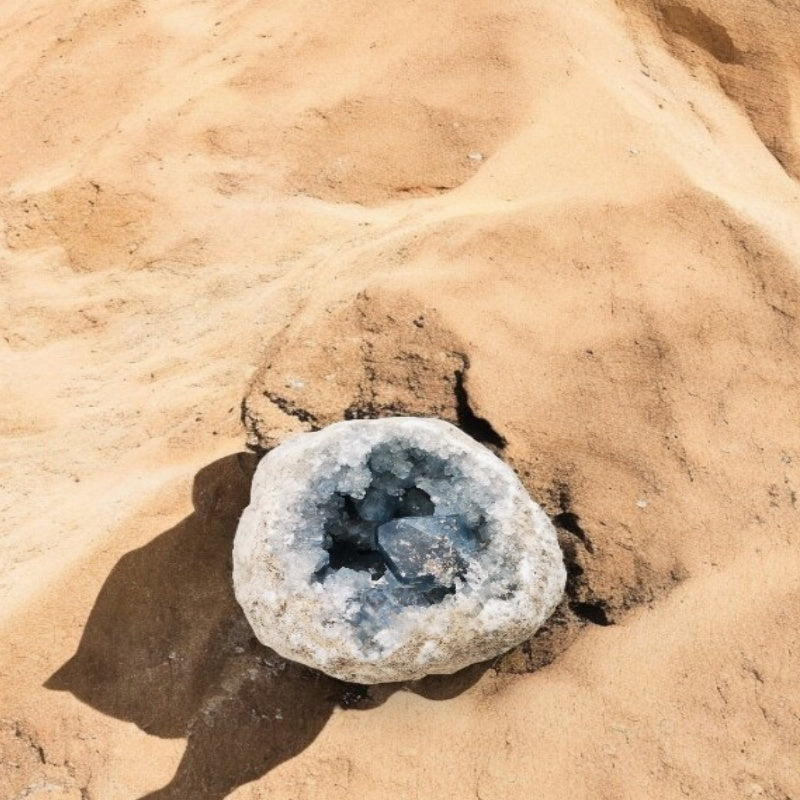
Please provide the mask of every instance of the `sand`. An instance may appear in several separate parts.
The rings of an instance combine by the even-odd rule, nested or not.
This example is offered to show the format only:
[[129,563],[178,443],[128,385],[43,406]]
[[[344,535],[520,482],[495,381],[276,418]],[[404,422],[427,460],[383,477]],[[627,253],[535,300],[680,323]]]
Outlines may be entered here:
[[[800,754],[798,493],[800,489],[798,318],[800,311],[800,9],[786,0],[520,2],[248,2],[7,0],[0,10],[0,392],[0,798],[334,800],[398,798],[799,798]],[[338,418],[428,412],[454,420],[502,454],[557,523],[570,572],[569,594],[546,630],[505,657],[450,677],[369,689],[345,685],[281,660],[254,641],[231,594],[229,548],[257,455],[247,450]]]

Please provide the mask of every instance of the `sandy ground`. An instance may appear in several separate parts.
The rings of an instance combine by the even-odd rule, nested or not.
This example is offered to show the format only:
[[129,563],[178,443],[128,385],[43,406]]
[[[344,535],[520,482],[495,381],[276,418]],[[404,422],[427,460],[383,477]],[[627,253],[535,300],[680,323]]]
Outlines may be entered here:
[[[50,800],[480,798],[800,798],[800,628],[798,345],[800,238],[800,8],[790,0],[507,2],[164,0],[5,1],[0,8],[0,266],[2,403],[0,407],[0,797]],[[429,412],[457,421],[500,452],[557,522],[570,573],[569,595],[542,634],[505,657],[455,676],[363,690],[286,663],[253,641],[231,594],[230,545],[256,457],[245,448],[342,417]]]

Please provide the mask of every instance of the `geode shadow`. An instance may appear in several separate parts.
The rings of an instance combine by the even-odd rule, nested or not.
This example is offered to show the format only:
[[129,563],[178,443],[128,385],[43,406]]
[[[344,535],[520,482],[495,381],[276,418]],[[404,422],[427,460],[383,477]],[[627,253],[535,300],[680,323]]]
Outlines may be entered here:
[[476,665],[453,676],[434,676],[406,685],[394,684],[372,687],[346,684],[278,656],[255,639],[233,595],[231,576],[231,547],[239,517],[248,501],[250,482],[258,459],[250,453],[239,453],[211,463],[196,475],[193,492],[194,512],[176,526],[122,557],[106,579],[87,621],[76,653],[45,683],[46,689],[70,691],[79,699],[105,714],[134,723],[147,733],[164,738],[187,738],[186,749],[172,781],[147,797],[151,800],[221,800],[237,787],[258,778],[307,747],[322,730],[335,708],[372,708],[382,703],[396,690],[406,688],[435,701],[453,697],[478,681],[488,665]]

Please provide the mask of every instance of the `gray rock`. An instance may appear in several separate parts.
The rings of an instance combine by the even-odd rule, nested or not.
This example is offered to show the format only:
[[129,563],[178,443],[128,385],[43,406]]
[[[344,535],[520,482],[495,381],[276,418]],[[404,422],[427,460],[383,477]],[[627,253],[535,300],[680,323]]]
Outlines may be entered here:
[[234,545],[234,589],[257,638],[282,655],[344,680],[368,683],[414,679],[430,673],[449,673],[500,654],[530,637],[560,602],[566,576],[554,529],[544,512],[530,499],[513,471],[487,449],[450,424],[436,419],[391,418],[335,423],[321,431],[292,437],[263,457],[253,480],[251,503],[241,517]]

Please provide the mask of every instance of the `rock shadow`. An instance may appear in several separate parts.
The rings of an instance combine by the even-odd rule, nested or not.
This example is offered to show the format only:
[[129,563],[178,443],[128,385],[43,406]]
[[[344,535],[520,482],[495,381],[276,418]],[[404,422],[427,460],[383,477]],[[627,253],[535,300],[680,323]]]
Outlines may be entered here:
[[278,656],[256,640],[235,599],[231,579],[231,549],[239,516],[248,502],[250,482],[258,459],[250,453],[240,453],[217,460],[196,474],[193,491],[194,512],[176,526],[154,538],[150,543],[123,556],[106,579],[87,621],[76,653],[45,684],[47,689],[67,691],[102,713],[134,723],[146,733],[165,738],[187,738],[187,746],[173,779],[164,787],[145,796],[149,800],[221,800],[240,785],[260,778],[276,766],[303,751],[318,736],[336,707],[362,709],[378,706],[395,691],[406,688],[432,700],[446,700],[476,683],[488,666],[476,665],[452,676],[437,676],[406,684],[388,684],[372,687],[344,683]]

